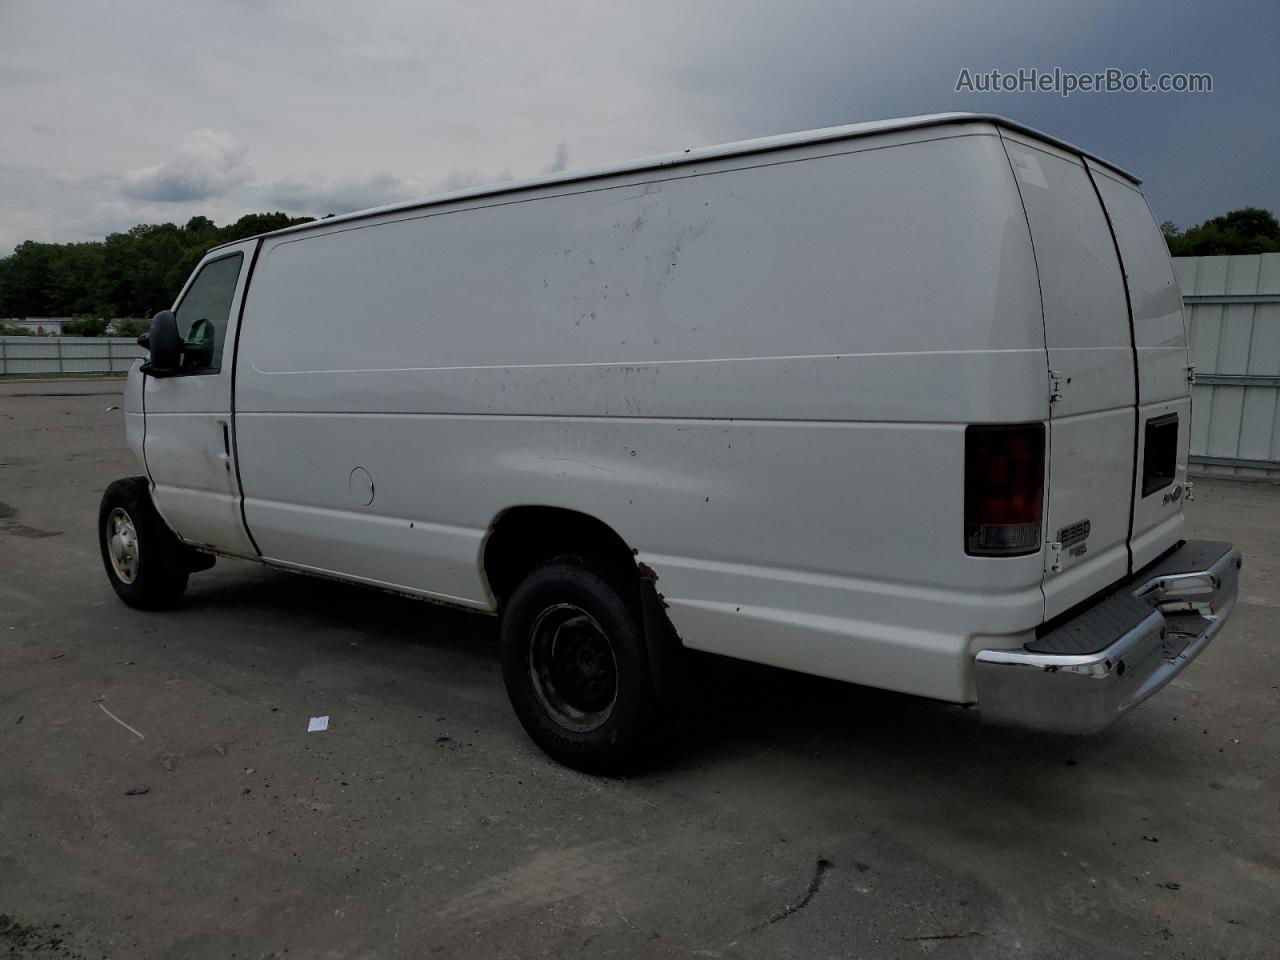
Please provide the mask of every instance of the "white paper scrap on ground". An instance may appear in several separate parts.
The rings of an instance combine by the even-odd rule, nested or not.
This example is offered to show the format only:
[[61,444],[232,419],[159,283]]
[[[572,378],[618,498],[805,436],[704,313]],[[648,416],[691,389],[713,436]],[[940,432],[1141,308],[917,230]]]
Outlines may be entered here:
[[313,717],[309,720],[307,732],[322,732],[328,730],[329,718],[326,714],[326,716]]

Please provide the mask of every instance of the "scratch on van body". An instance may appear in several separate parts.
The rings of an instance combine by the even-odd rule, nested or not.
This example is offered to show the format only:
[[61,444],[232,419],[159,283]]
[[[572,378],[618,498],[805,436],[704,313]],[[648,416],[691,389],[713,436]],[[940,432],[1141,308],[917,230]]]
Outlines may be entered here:
[[575,458],[565,457],[553,457],[547,456],[540,458],[548,461],[557,462],[570,462],[580,464],[606,473],[606,474],[615,472],[607,467],[600,464]]

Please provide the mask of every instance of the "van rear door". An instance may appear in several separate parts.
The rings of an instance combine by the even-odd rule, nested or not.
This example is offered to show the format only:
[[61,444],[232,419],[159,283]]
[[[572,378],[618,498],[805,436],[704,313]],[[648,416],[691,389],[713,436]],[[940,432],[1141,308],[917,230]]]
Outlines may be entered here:
[[1002,130],[1007,153],[1021,193],[1032,237],[1041,291],[1051,401],[1045,491],[1045,618],[1052,618],[1127,575],[1130,565],[1128,542],[1134,479],[1136,376],[1126,291],[1111,230],[1085,161],[1054,146]]
[[1128,290],[1136,350],[1138,394],[1138,468],[1133,490],[1134,510],[1131,539],[1133,569],[1138,571],[1180,540],[1183,529],[1182,497],[1187,472],[1191,408],[1188,350],[1180,294],[1165,241],[1138,186],[1093,161],[1086,161],[1112,226]]

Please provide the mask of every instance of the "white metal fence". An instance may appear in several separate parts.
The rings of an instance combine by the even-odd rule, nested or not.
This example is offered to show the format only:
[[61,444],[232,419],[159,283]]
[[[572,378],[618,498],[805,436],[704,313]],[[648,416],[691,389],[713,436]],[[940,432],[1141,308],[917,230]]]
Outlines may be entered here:
[[0,374],[17,375],[127,372],[134,359],[147,355],[132,338],[84,337],[0,337]]
[[1190,339],[1191,362],[1196,365],[1191,438],[1191,467],[1200,474],[1280,479],[1280,252],[1260,255],[1186,258],[1173,259],[1186,310]]

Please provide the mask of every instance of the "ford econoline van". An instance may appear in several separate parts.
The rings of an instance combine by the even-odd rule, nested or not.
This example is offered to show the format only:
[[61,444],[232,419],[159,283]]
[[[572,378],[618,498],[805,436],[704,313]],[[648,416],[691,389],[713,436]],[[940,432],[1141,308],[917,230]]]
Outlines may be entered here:
[[1192,375],[1179,293],[1160,232],[1132,175],[1068,144],[996,116],[947,114],[818,130],[454,193],[309,223],[213,249],[142,341],[150,358],[130,371],[125,405],[128,439],[145,472],[110,485],[100,507],[101,550],[109,579],[125,603],[151,609],[175,604],[193,573],[225,555],[499,615],[504,679],[520,723],[551,757],[586,770],[629,767],[669,735],[680,713],[686,647],[978,708],[985,720],[1055,732],[1096,732],[1169,682],[1219,632],[1235,601],[1240,554],[1229,544],[1183,540]]

